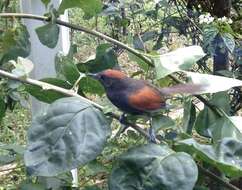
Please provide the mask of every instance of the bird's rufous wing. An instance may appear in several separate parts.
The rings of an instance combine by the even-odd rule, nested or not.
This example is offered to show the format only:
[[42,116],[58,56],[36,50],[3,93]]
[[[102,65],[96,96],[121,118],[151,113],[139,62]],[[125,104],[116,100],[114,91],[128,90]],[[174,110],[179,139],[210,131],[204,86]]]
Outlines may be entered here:
[[135,108],[142,111],[154,111],[165,107],[165,101],[164,97],[162,97],[160,92],[154,88],[149,86],[144,86],[144,87],[134,92],[130,95],[129,94],[128,100],[130,105]]

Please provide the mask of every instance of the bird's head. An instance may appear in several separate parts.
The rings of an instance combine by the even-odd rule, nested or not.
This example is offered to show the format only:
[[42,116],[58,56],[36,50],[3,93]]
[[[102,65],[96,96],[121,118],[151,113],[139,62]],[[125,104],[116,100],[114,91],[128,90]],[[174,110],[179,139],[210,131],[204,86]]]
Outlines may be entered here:
[[99,81],[105,88],[105,89],[110,88],[114,88],[120,86],[122,82],[122,79],[128,78],[127,77],[123,72],[116,70],[110,69],[97,73],[93,74],[93,73],[86,74],[89,76]]

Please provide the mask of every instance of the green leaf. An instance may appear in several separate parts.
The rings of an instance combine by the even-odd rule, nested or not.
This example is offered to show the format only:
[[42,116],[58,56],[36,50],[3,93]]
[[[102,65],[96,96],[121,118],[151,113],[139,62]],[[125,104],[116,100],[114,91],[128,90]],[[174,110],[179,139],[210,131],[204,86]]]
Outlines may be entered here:
[[213,25],[206,25],[208,26],[204,27],[203,32],[203,37],[204,47],[208,48],[208,51],[212,53],[215,51],[214,47],[215,49],[214,43],[215,39],[219,32],[218,28]]
[[30,44],[29,37],[30,37],[26,27],[23,25],[17,25],[17,27],[12,28],[1,34],[0,32],[0,64],[1,64],[10,60],[16,60],[17,57],[26,57],[29,55],[31,47],[31,42]]
[[129,59],[132,61],[136,62],[139,66],[139,67],[145,71],[148,71],[149,67],[149,65],[143,60],[135,55],[131,53],[128,53]]
[[[114,51],[110,45],[111,44],[102,44],[98,46],[96,50],[96,55],[95,59],[91,59],[85,63],[80,63],[77,65],[80,72],[89,72],[93,73],[100,72],[100,71],[112,68],[118,65],[118,62],[117,57]],[[91,57],[93,57],[92,55]]]
[[95,160],[89,163],[84,167],[85,171],[85,174],[88,176],[94,176],[100,173],[108,173],[108,171],[106,167],[105,167],[100,163]]
[[[44,89],[40,87],[34,85],[26,84],[25,87],[26,91],[32,95],[33,96],[40,101],[48,103],[51,103],[58,99],[65,97],[63,94],[52,90],[47,89],[49,88]],[[43,82],[44,82],[67,89],[71,89],[72,86],[68,83],[66,81],[54,78],[47,78],[39,80]]]
[[104,94],[105,92],[103,86],[102,87],[101,83],[94,79],[90,77],[84,77],[80,80],[79,85],[79,89],[86,93],[96,94],[100,96]]
[[50,2],[52,0],[41,0],[44,5],[47,6]]
[[98,186],[94,185],[95,186],[88,186],[84,187],[84,189],[82,190],[101,190]]
[[48,107],[48,109],[46,113],[34,119],[31,127],[28,132],[28,145],[24,156],[25,164],[30,175],[41,176],[54,176],[56,175],[84,165],[93,160],[100,154],[103,149],[107,139],[110,134],[110,129],[106,120],[102,112],[86,102],[78,98],[70,97],[72,98],[64,98],[56,101]]
[[231,34],[227,33],[223,33],[225,34],[221,34],[223,35],[221,36],[223,40],[225,45],[231,53],[232,53],[235,47],[235,42],[234,38]]
[[192,99],[191,98],[187,98],[186,100],[185,98],[184,104],[183,121],[182,127],[186,133],[191,134],[192,132],[192,130],[194,126],[196,118],[196,111],[195,106],[192,102]]
[[220,117],[218,116],[209,108],[205,106],[203,110],[200,112],[199,113],[196,119],[194,128],[196,129],[197,133],[203,136],[207,137],[211,137],[211,135],[208,129],[209,129],[210,126],[217,121]]
[[60,5],[58,10],[60,13],[64,13],[65,9],[76,7],[77,7],[81,8],[84,12],[85,14],[85,18],[89,18],[96,15],[102,11],[102,5],[103,7],[101,0],[87,0],[89,1],[83,0],[63,0]]
[[232,137],[232,138],[237,140],[242,141],[242,129],[241,125],[242,121],[242,117],[236,116],[231,117],[225,116],[217,120],[216,121],[215,123],[208,128],[208,130],[211,135],[211,136],[215,142],[219,141],[224,138],[227,137]]
[[16,159],[15,160],[16,157],[12,155],[2,154],[4,155],[0,154],[0,166],[3,165],[9,164],[15,161]]
[[183,152],[176,153],[167,146],[163,145],[147,144],[128,150],[127,152],[120,156],[120,165],[116,166],[113,170],[110,177],[109,182],[109,190],[131,190],[135,189],[146,190],[160,189],[173,190],[175,189],[180,190],[192,190],[194,186],[197,179],[198,173],[197,167],[191,156]]
[[[220,117],[209,108],[206,105],[203,110],[198,114],[195,124],[195,128],[198,133],[203,136],[207,137],[211,137],[211,132],[209,129],[210,127],[220,119]],[[213,94],[212,98],[209,101],[210,104],[222,110],[227,114],[229,115],[230,113],[231,108],[230,107],[230,98],[227,92],[219,92],[214,94]]]
[[205,162],[209,163],[217,168],[226,175],[230,176],[231,177],[238,177],[242,176],[242,145],[241,141],[238,141],[232,138],[225,138],[213,145],[203,145],[198,143],[194,140],[192,139],[188,139],[181,141],[176,145],[176,149],[185,151],[192,155],[196,154],[197,156]]
[[199,46],[189,46],[191,47],[180,48],[176,50],[159,56],[160,57],[154,56],[152,57],[155,64],[156,73],[157,75],[157,79],[160,79],[174,72],[190,69],[192,66],[194,64],[205,55],[201,47]]
[[72,172],[66,172],[68,173],[61,174],[54,177],[48,177],[38,176],[38,180],[39,184],[40,184],[45,187],[46,190],[61,190],[66,188],[67,187],[71,186],[71,182],[73,179],[71,173]]
[[4,101],[0,96],[0,123],[5,114],[6,108],[6,106]]
[[55,69],[57,73],[60,77],[61,78],[65,79],[72,84],[74,84],[78,79],[80,75],[80,74],[77,67],[72,58],[68,57],[69,56],[64,56],[60,54],[57,54],[55,58]]
[[45,190],[45,189],[42,185],[38,184],[35,184],[30,181],[24,181],[26,182],[22,182],[19,187],[19,190]]
[[35,29],[38,37],[41,43],[46,46],[50,48],[54,48],[57,45],[59,37],[59,26],[57,24],[51,23],[49,23],[45,25],[37,28]]
[[162,129],[164,130],[165,129],[171,128],[175,126],[175,123],[170,117],[162,115],[157,115],[159,116],[152,117],[152,126],[156,132]]
[[25,148],[21,145],[13,144],[8,144],[4,145],[0,145],[0,149],[5,150],[11,151],[12,152],[16,154],[23,155],[24,153]]

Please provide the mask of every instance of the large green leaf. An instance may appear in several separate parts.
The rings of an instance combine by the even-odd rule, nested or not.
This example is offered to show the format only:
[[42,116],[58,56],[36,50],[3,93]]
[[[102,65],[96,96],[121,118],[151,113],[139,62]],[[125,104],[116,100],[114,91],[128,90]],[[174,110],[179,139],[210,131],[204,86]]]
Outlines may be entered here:
[[102,11],[102,4],[101,0],[68,0],[63,0],[60,5],[58,10],[60,13],[64,13],[65,9],[77,7],[81,8],[84,11],[86,19],[96,15]]
[[206,162],[211,164],[227,175],[231,177],[237,177],[242,176],[242,145],[241,141],[238,141],[232,138],[224,138],[216,144],[212,145],[203,145],[196,142],[195,140],[191,139],[187,139],[179,142],[179,144],[175,147],[179,150],[182,150],[188,152],[192,155],[196,155],[201,159]]
[[235,116],[229,117],[225,115],[225,116],[215,121],[214,124],[209,127],[208,130],[210,132],[211,136],[215,142],[220,140],[226,137],[232,137],[232,138],[237,140],[242,141],[242,129],[241,125],[242,121],[242,117],[238,116]]
[[[51,103],[58,99],[65,97],[63,94],[49,89],[44,89],[40,87],[34,85],[26,84],[25,87],[26,87],[26,91],[32,95],[33,96],[40,101],[48,103]],[[54,78],[44,78],[46,79],[41,79],[40,81],[44,82],[61,87],[66,89],[70,89],[72,86],[68,83],[66,81]]]
[[175,123],[170,117],[162,115],[158,115],[153,117],[152,118],[151,122],[152,126],[156,132],[162,129],[165,130],[163,129],[173,128],[175,125]]
[[58,25],[54,23],[49,23],[45,25],[40,27],[36,28],[36,32],[39,39],[42,44],[50,48],[54,48],[57,45],[59,37],[59,30],[60,30]]
[[57,54],[55,58],[55,69],[57,73],[57,75],[61,78],[65,79],[72,84],[74,84],[77,80],[79,78],[80,74],[76,65],[72,58],[68,57],[70,56],[66,56],[59,54]]
[[111,44],[102,44],[98,46],[96,50],[96,55],[95,59],[91,58],[91,59],[84,63],[79,63],[78,66],[79,71],[84,72],[88,71],[89,72],[94,73],[99,72],[103,70],[112,68],[118,65],[117,57],[114,51],[110,45]]
[[28,132],[28,145],[24,157],[27,170],[31,175],[44,176],[54,176],[56,175],[84,165],[96,158],[102,151],[106,142],[107,138],[110,134],[110,129],[106,120],[102,112],[91,105],[78,98],[70,97],[72,98],[64,98],[56,101],[50,105],[46,113],[34,119],[31,127]]
[[223,33],[225,34],[221,34],[223,35],[221,36],[223,40],[225,45],[232,54],[235,47],[235,42],[234,38],[231,34],[227,33]]
[[174,189],[181,190],[192,190],[194,186],[197,179],[198,173],[197,167],[191,156],[183,152],[176,153],[167,146],[163,145],[147,144],[128,150],[127,152],[120,156],[120,165],[116,166],[113,170],[109,182],[109,190],[131,190],[135,189],[146,190],[155,190],[159,189],[174,190]]
[[190,69],[192,66],[194,64],[205,55],[201,47],[199,46],[191,46],[184,48],[180,48],[174,51],[161,55],[158,57],[155,56],[151,58],[153,58],[157,75],[157,79],[160,79],[174,72]]
[[0,35],[0,64],[1,64],[10,60],[15,60],[18,56],[22,57],[26,57],[29,55],[31,46],[29,39],[29,34],[25,26],[23,25],[17,25],[16,27],[12,28],[1,34]]
[[[195,124],[195,128],[197,132],[201,135],[208,137],[211,137],[211,133],[209,130],[210,127],[215,123],[216,123],[219,118],[220,120],[220,117],[209,108],[206,105],[203,110],[198,114]],[[213,94],[212,98],[209,101],[210,104],[213,105],[218,108],[223,110],[226,114],[230,114],[230,98],[227,92],[220,92]]]

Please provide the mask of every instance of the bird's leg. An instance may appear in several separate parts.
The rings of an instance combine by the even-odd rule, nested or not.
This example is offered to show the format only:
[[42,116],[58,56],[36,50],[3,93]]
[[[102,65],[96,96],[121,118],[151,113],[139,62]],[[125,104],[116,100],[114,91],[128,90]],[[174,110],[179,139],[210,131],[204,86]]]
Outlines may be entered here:
[[155,143],[156,145],[156,138],[155,131],[152,125],[152,118],[151,116],[150,121],[149,135],[149,140],[151,143]]
[[121,123],[121,127],[120,128],[116,134],[115,137],[121,136],[119,135],[124,132],[124,131],[130,126],[126,125],[126,114],[124,113],[120,116],[119,121]]

